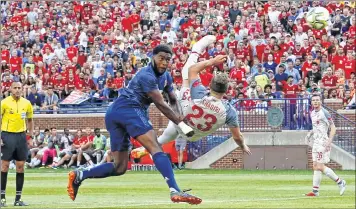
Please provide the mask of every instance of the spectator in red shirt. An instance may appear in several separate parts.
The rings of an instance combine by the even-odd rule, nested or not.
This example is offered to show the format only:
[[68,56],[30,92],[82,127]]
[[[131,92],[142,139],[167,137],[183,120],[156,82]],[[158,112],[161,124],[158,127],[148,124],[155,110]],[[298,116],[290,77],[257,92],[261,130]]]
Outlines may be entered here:
[[205,70],[207,69],[204,69],[204,70],[200,72],[200,78],[203,86],[208,87],[209,87],[210,84],[213,77],[214,76],[210,73]]
[[328,91],[331,89],[336,89],[337,87],[337,82],[338,78],[334,75],[333,74],[332,68],[330,67],[328,67],[325,74],[322,79],[322,88],[323,88]]

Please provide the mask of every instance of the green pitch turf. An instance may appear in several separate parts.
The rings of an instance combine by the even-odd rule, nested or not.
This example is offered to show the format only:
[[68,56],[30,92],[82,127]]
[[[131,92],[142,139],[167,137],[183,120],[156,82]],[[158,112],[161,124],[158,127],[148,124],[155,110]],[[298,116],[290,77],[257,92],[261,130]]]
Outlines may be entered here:
[[[177,181],[182,189],[192,188],[192,193],[203,199],[202,205],[194,206],[183,203],[178,204],[170,202],[168,190],[164,180],[158,172],[127,172],[124,176],[101,179],[90,179],[85,181],[80,188],[79,193],[75,202],[70,200],[66,192],[68,170],[35,169],[37,170],[26,170],[23,200],[32,205],[25,208],[96,208],[135,208],[139,209],[152,208],[267,208],[355,208],[355,171],[336,171],[339,176],[347,181],[347,189],[344,196],[340,197],[338,188],[335,183],[325,176],[323,176],[319,198],[303,197],[303,194],[310,191],[312,186],[312,171],[258,171],[236,170],[184,170],[175,172]],[[7,202],[10,206],[14,201],[15,175],[13,171],[9,174],[7,190]]]

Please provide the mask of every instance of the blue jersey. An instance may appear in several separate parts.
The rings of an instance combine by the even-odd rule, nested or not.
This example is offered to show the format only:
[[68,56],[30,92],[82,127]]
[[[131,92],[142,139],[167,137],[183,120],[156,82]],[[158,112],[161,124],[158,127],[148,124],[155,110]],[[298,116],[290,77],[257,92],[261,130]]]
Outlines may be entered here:
[[116,100],[114,104],[121,101],[126,103],[126,104],[135,106],[135,107],[139,106],[147,110],[151,103],[153,102],[151,98],[149,98],[147,93],[151,92],[155,90],[160,90],[158,91],[163,92],[169,93],[173,91],[173,80],[170,74],[167,72],[160,76],[156,76],[154,72],[151,62],[149,65],[141,69],[132,79],[129,83],[127,87],[120,89],[120,97]]

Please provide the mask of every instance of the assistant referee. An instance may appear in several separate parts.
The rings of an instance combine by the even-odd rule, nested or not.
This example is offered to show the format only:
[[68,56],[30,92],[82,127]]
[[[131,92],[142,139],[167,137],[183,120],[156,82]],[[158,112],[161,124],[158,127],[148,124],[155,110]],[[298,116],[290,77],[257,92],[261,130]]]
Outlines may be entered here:
[[26,120],[27,118],[28,132],[32,137],[33,133],[33,109],[30,101],[22,97],[23,85],[19,82],[13,82],[11,86],[11,95],[1,101],[1,165],[1,207],[6,207],[6,202],[5,195],[9,165],[11,160],[16,160],[16,196],[14,206],[25,206],[29,205],[20,200],[24,182],[24,166],[28,153],[28,143],[31,142],[26,140]]

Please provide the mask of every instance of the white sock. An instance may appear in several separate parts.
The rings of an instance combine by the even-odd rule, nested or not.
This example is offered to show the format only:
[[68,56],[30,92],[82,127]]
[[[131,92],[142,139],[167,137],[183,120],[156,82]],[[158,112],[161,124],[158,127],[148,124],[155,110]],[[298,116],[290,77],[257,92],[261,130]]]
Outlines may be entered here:
[[337,176],[333,170],[328,167],[325,166],[324,173],[324,174],[337,183],[340,183],[341,181],[341,179]]
[[81,166],[80,165],[80,161],[77,161],[77,167]]
[[108,151],[106,151],[100,163],[101,164],[105,163],[103,162],[106,161],[106,159],[108,155]]
[[182,72],[182,76],[183,80],[188,80],[188,75],[189,69],[190,67],[198,62],[198,59],[200,55],[196,53],[191,53],[188,58],[186,62],[183,67]]
[[101,159],[101,153],[96,153],[96,160],[97,164],[100,163]]
[[322,178],[322,172],[320,171],[314,171],[313,180],[313,192],[318,192],[319,190],[320,185]]
[[161,145],[165,144],[174,140],[179,136],[178,132],[177,132],[175,124],[173,122],[169,121],[169,123],[165,130],[164,131],[161,136],[158,137],[158,143]]

